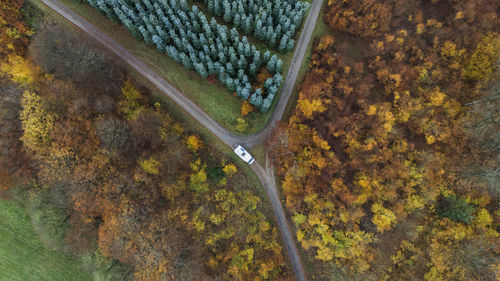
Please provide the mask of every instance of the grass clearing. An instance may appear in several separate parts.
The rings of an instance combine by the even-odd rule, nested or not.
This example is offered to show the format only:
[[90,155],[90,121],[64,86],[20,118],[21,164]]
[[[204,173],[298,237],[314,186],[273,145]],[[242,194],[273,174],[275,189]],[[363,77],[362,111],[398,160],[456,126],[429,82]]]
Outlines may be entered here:
[[68,254],[45,248],[33,228],[29,217],[23,209],[18,203],[0,198],[0,280],[10,281],[13,280],[40,280],[55,281],[59,280],[63,281],[72,280],[92,280],[91,274],[85,271],[75,256]]

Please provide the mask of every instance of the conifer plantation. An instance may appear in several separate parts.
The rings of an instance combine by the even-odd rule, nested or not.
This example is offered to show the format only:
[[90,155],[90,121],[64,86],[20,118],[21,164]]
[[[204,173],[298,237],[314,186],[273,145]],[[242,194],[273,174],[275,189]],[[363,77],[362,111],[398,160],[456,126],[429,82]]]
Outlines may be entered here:
[[[112,20],[122,23],[137,38],[157,47],[158,51],[165,53],[175,61],[182,64],[186,68],[197,72],[201,77],[206,78],[211,75],[215,75],[219,80],[230,92],[234,92],[243,100],[247,100],[262,112],[268,112],[283,81],[281,73],[283,64],[282,60],[268,50],[262,53],[255,46],[250,44],[246,36],[241,37],[235,27],[230,29],[226,26],[218,24],[215,18],[208,19],[199,9],[196,5],[189,6],[186,0],[165,0],[159,1],[143,0],[139,1],[125,0],[88,0],[89,4],[96,8]],[[284,26],[290,29],[281,39],[284,49],[293,49],[292,33],[295,29],[288,20]],[[261,68],[265,68],[270,75],[266,79],[262,87],[253,87],[255,79]],[[280,31],[275,33],[282,35]]]

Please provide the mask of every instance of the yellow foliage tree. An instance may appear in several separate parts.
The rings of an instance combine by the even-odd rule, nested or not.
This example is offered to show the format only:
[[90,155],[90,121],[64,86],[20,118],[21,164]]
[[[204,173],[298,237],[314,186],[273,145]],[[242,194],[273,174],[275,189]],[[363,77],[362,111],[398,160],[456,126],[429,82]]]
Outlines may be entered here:
[[303,93],[300,93],[300,96],[297,107],[303,113],[304,117],[308,119],[312,119],[314,113],[321,113],[325,111],[327,109],[325,105],[325,101],[319,98],[310,99],[306,99],[303,95]]
[[227,177],[230,177],[237,173],[237,169],[235,165],[231,164],[228,164],[224,166],[223,170]]
[[161,163],[152,157],[148,159],[141,161],[140,164],[144,171],[150,174],[158,175],[159,174],[159,170],[158,167],[160,164]]
[[21,139],[28,148],[34,151],[38,151],[50,141],[50,134],[54,125],[55,116],[53,113],[46,111],[43,100],[40,96],[33,92],[25,91],[22,98],[21,102],[23,109],[20,114],[20,118],[22,122],[22,127],[24,132]]
[[244,118],[238,117],[236,120],[237,124],[235,125],[235,129],[240,132],[245,132],[248,128],[249,124],[248,123]]
[[243,101],[241,106],[240,108],[241,116],[244,117],[249,114],[249,113],[253,111],[254,108],[253,107],[246,99],[245,101]]
[[383,232],[391,228],[391,226],[395,223],[396,219],[396,217],[394,213],[390,210],[383,207],[383,205],[379,203],[376,203],[372,205],[372,210],[374,214],[372,221],[376,226],[377,227],[377,231],[382,232]]
[[494,72],[498,64],[500,57],[500,34],[496,33],[489,33],[479,42],[474,52],[471,56],[467,65],[466,66],[466,71],[465,75],[467,79],[478,81],[488,79]]
[[208,191],[209,190],[209,186],[207,182],[207,175],[205,169],[203,165],[198,171],[194,171],[190,176],[190,179],[189,188],[199,193],[204,193]]
[[322,51],[327,49],[328,47],[333,45],[335,40],[334,41],[334,37],[330,35],[326,35],[322,37],[321,38],[316,48],[317,51]]
[[127,79],[121,89],[123,95],[125,99],[121,101],[118,105],[121,111],[130,118],[133,118],[135,115],[142,107],[138,100],[142,96],[138,89],[133,85],[129,78]]
[[20,56],[10,56],[6,62],[0,64],[0,71],[7,74],[12,76],[12,80],[19,83],[24,84],[28,84],[32,83],[37,72],[37,68]]
[[187,139],[186,143],[187,143],[188,148],[195,152],[202,148],[203,148],[203,141],[196,135],[190,135]]

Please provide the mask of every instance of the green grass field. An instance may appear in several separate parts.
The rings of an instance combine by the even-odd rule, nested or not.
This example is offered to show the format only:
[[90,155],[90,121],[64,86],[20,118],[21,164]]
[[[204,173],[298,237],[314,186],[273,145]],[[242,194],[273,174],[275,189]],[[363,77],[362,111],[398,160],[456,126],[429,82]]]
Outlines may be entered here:
[[37,234],[32,227],[30,219],[21,206],[15,202],[6,200],[0,199],[0,280],[5,281],[24,280],[28,281],[43,280],[51,281],[92,280],[91,275],[83,269],[77,258],[69,254],[67,254],[45,248],[42,244]]

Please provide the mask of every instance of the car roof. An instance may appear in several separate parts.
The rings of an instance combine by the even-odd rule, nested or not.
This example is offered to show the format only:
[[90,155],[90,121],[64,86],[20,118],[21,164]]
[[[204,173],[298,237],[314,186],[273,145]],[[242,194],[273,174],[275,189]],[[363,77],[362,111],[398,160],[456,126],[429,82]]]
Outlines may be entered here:
[[244,149],[241,145],[237,145],[235,149],[234,148],[235,153],[237,153],[240,157],[246,161],[249,161],[252,157],[248,151]]

